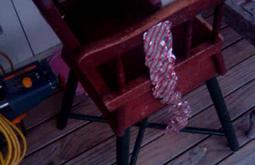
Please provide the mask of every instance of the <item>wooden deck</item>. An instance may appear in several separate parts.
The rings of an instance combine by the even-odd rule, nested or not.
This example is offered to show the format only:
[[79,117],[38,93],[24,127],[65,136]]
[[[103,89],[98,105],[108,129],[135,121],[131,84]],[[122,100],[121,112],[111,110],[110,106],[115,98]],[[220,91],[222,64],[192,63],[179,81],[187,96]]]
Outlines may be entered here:
[[[255,142],[245,136],[245,132],[248,126],[248,117],[250,112],[255,109],[255,48],[224,23],[222,25],[222,33],[225,38],[224,47],[222,51],[227,65],[228,71],[226,75],[218,78],[236,130],[242,148],[238,152],[234,153],[226,146],[226,141],[224,137],[220,137],[194,134],[182,133],[178,135],[172,134],[165,134],[161,131],[151,129],[147,129],[137,164],[142,165],[159,165],[163,164],[172,165],[184,165],[197,164],[201,165],[218,164],[234,165],[254,164],[255,156]],[[70,120],[67,128],[61,131],[56,129],[55,122],[55,115],[59,109],[62,93],[59,93],[45,101],[29,113],[25,123],[27,130],[27,137],[29,149],[22,165],[40,165],[55,164],[78,165],[106,165],[115,163],[115,140],[114,135],[108,125],[74,120]],[[219,129],[220,125],[205,86],[202,86],[185,96],[192,108],[193,114],[188,125],[192,126],[200,126]],[[73,111],[91,114],[100,115],[91,101],[85,97],[77,97],[76,101],[73,107]],[[151,120],[160,122],[165,116],[165,110],[160,112],[152,116]],[[131,145],[133,146],[137,130],[133,127],[132,132]],[[209,16],[208,20],[212,20]]]

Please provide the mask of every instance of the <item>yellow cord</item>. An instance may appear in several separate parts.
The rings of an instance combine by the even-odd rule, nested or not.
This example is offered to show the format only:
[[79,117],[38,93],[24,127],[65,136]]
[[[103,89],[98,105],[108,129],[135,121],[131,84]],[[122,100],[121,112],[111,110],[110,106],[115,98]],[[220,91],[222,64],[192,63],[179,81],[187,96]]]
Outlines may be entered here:
[[7,150],[5,154],[4,153],[0,151],[0,165],[18,165],[23,159],[26,153],[27,149],[27,145],[26,140],[22,132],[12,123],[8,120],[2,115],[0,113],[0,133],[3,134],[4,137],[7,144]]

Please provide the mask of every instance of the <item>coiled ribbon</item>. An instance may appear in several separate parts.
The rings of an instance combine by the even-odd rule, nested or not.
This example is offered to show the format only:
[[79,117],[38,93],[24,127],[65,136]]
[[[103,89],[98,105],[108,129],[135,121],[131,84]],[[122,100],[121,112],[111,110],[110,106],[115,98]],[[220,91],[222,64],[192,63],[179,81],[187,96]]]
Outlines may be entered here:
[[168,20],[157,24],[144,33],[143,37],[144,43],[144,51],[146,55],[145,58],[145,65],[149,68],[150,76],[151,81],[153,85],[153,94],[156,99],[160,99],[162,103],[170,105],[168,110],[170,115],[169,115],[167,131],[178,132],[187,125],[189,117],[190,117],[191,111],[190,107],[187,101],[183,101],[180,92],[176,91],[177,82],[178,78],[174,70],[175,66],[175,62],[176,58],[172,50],[173,44],[173,39],[171,31],[171,24]]

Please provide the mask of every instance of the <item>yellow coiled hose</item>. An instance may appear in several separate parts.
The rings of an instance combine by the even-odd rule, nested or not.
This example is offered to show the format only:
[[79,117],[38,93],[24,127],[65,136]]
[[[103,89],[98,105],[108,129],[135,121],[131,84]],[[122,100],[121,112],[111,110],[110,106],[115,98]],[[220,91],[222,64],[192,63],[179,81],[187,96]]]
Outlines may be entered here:
[[0,151],[0,165],[18,165],[23,159],[27,150],[27,145],[26,140],[23,134],[13,123],[8,120],[2,115],[0,113],[0,133],[3,134],[4,137],[7,144],[6,154],[3,154],[3,151]]

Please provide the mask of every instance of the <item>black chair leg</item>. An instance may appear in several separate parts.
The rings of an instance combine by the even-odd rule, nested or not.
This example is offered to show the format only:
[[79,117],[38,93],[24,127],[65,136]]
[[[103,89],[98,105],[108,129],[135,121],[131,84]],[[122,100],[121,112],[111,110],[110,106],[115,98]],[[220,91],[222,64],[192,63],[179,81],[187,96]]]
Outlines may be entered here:
[[144,119],[141,123],[138,134],[136,140],[132,154],[130,162],[130,165],[135,165],[139,154],[140,149],[144,135],[146,128],[146,127],[148,123],[147,121],[148,121],[147,117],[146,119]]
[[232,151],[236,151],[239,149],[239,145],[232,122],[223,97],[221,91],[220,87],[216,78],[215,77],[207,81],[206,82],[207,87],[213,102],[215,107],[220,121],[226,137],[228,141],[230,147]]
[[73,71],[71,69],[68,76],[68,78],[67,85],[65,91],[62,101],[61,109],[58,115],[57,124],[57,128],[60,129],[64,129],[66,127],[70,111],[71,110],[73,101],[75,96],[75,92],[78,84],[78,81]]
[[128,127],[128,130],[127,128],[122,136],[118,136],[116,142],[117,149],[116,151],[117,161],[117,165],[128,165],[129,163],[129,148],[130,134],[130,130]]

